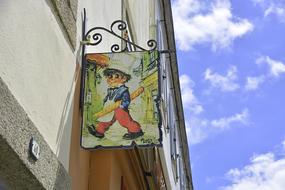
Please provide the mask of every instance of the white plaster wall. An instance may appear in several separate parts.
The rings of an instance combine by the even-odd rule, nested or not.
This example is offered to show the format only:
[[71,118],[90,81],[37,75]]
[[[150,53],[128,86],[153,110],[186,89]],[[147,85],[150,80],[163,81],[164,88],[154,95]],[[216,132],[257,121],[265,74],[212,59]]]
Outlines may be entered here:
[[[116,20],[120,20],[122,19],[121,0],[88,0],[86,1],[78,1],[79,5],[78,6],[78,14],[79,20],[82,20],[83,10],[85,7],[86,11],[87,20],[86,23],[86,33],[89,30],[94,27],[104,27],[110,30],[110,27],[112,23]],[[86,53],[94,53],[111,52],[110,48],[113,44],[117,43],[121,46],[121,40],[102,30],[96,30],[96,32],[98,32],[102,34],[103,35],[102,42],[96,46],[87,46],[86,49]],[[81,26],[82,23],[79,22],[77,23],[79,31],[81,32]],[[78,36],[81,41],[81,34],[78,33]]]
[[64,165],[68,170],[69,149],[72,117],[72,110],[73,82],[75,67],[75,57],[65,35],[52,11],[48,0],[0,0],[0,75],[18,101],[22,106],[52,149],[58,156]]
[[149,49],[147,45],[147,41],[151,39],[155,39],[156,26],[156,22],[154,8],[155,1],[151,0],[142,0],[136,1],[132,0],[128,0],[126,1],[130,22],[130,24],[134,33],[134,41],[139,45],[145,48],[145,49]]

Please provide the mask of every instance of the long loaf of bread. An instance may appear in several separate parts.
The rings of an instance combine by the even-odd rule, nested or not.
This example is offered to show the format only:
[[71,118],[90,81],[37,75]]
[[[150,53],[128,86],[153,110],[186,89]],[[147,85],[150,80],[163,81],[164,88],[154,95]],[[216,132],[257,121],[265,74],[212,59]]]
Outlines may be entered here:
[[[121,101],[118,101],[113,104],[106,107],[101,111],[94,114],[94,117],[99,118],[106,115],[107,114],[113,111],[118,108],[121,104]],[[133,100],[139,96],[143,93],[144,89],[143,87],[140,87],[132,93],[130,97],[131,99],[132,100]]]

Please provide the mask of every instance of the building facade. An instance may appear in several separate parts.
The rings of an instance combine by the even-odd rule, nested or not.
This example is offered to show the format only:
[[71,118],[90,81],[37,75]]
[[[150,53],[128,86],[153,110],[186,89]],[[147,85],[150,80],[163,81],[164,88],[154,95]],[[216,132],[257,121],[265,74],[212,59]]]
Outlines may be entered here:
[[[189,156],[180,90],[170,0],[88,0],[84,1],[72,0],[41,0],[37,1],[3,0],[0,4],[0,131],[0,189],[62,189],[89,190],[98,189],[102,190],[165,189],[193,189]],[[127,30],[121,34],[122,37],[146,49],[148,40],[153,39],[157,41],[157,49],[159,53],[160,69],[159,78],[151,75],[140,82],[148,88],[144,91],[148,113],[144,116],[146,121],[150,121],[154,118],[161,117],[162,121],[162,146],[143,148],[86,150],[80,146],[82,115],[80,105],[82,70],[82,46],[85,45],[85,53],[91,53],[110,52],[110,47],[116,43],[130,51],[136,51],[135,47],[113,36],[103,34],[104,41],[97,46],[89,46],[83,39],[83,31],[95,27],[109,28],[115,20],[124,20],[127,25]],[[159,79],[161,96],[158,110],[148,101],[157,98],[153,83]],[[157,55],[146,55],[144,59],[153,60]],[[84,24],[84,8],[86,12],[86,23]],[[33,146],[31,139],[39,146]]]

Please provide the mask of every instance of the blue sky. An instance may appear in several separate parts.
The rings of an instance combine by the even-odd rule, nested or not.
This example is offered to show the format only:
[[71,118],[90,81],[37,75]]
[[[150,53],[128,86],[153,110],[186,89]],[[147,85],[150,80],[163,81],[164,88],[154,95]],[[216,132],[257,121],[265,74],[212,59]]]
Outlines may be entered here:
[[195,190],[285,190],[285,103],[284,99],[285,93],[285,0],[174,0],[172,4],[180,76],[180,80],[190,152],[194,186]]

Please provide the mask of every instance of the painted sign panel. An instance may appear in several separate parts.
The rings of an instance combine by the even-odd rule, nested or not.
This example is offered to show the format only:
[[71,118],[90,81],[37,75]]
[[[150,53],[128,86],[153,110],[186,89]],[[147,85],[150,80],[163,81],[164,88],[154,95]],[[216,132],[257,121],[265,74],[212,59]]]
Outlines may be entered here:
[[159,64],[157,51],[146,51],[142,52],[123,52],[125,53],[87,54],[85,57],[85,62],[86,68],[84,73],[84,93],[83,120],[81,136],[81,146],[88,149],[99,148],[119,148],[130,147],[135,145],[140,146],[148,146],[161,145],[161,129],[160,114],[158,106],[158,102],[160,97],[159,84]]

